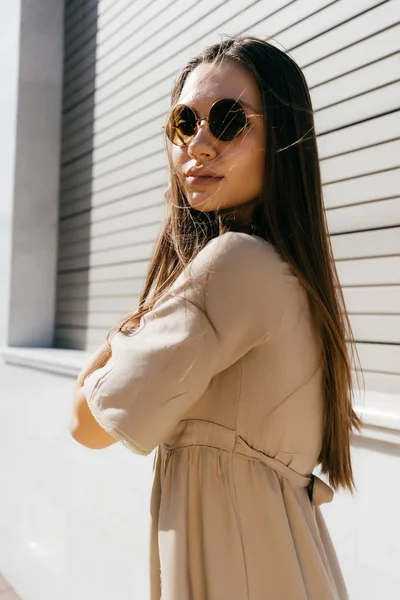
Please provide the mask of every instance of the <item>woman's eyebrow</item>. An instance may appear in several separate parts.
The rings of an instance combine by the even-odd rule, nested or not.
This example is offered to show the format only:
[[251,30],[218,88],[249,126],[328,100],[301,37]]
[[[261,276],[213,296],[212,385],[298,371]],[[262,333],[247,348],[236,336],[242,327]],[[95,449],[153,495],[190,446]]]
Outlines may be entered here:
[[[211,104],[211,107],[216,102],[220,100],[226,99],[240,102],[245,109],[247,109],[253,113],[258,113],[258,111],[254,109],[251,105],[244,101],[240,98],[238,99],[233,98],[235,97],[231,97],[225,96],[227,97],[221,97],[214,100]],[[195,103],[189,101],[183,103],[187,105],[195,110]],[[179,100],[176,104],[180,104]]]

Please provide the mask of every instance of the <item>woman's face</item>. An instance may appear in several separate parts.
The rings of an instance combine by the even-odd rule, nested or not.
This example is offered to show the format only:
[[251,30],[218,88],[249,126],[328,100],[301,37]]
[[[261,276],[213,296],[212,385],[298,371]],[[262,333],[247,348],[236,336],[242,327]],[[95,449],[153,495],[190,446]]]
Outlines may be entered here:
[[[214,138],[210,131],[207,121],[202,121],[194,138],[189,145],[182,147],[170,144],[173,164],[190,205],[199,211],[212,211],[235,207],[240,207],[240,214],[247,218],[251,216],[255,203],[248,204],[259,197],[262,191],[265,154],[264,117],[254,117],[249,119],[250,124],[234,141],[226,142]],[[243,106],[247,115],[262,113],[261,99],[255,80],[246,69],[227,60],[219,66],[208,64],[201,64],[189,74],[177,104],[185,103],[194,110],[198,118],[207,117],[212,106],[217,100],[224,99],[239,100]],[[187,175],[188,170],[195,167],[201,167],[221,177],[214,181],[204,178],[195,180]]]

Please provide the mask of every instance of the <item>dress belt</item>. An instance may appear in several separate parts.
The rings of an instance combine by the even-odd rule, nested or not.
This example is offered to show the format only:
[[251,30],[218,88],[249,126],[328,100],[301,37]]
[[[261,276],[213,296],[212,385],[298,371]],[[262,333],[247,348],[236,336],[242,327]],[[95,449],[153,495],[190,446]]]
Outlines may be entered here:
[[212,422],[198,419],[188,419],[179,422],[171,436],[161,446],[166,450],[172,450],[176,448],[194,445],[201,445],[208,446],[251,458],[262,462],[280,474],[294,485],[307,488],[308,493],[311,503],[315,506],[331,502],[334,496],[332,488],[314,474],[303,475],[292,469],[277,459],[251,447],[244,439],[233,430]]

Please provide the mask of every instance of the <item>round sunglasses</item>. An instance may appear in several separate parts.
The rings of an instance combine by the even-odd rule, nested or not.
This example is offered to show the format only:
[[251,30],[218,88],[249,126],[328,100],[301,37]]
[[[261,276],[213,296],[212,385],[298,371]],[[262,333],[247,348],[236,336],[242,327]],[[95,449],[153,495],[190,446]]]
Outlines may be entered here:
[[248,115],[240,102],[229,99],[222,99],[215,102],[210,109],[208,117],[198,118],[193,109],[187,105],[183,104],[179,104],[174,107],[169,114],[166,126],[163,126],[170,141],[174,144],[181,147],[187,146],[193,140],[197,133],[201,121],[207,121],[211,132],[214,137],[220,141],[229,142],[233,140],[239,136],[248,124],[250,117],[264,117],[260,114],[254,114]]

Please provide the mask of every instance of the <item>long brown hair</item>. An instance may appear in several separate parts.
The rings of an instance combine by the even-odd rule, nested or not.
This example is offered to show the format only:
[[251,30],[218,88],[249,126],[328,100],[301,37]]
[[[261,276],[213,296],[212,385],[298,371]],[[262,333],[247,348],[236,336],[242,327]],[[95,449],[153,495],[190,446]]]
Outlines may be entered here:
[[[289,263],[307,292],[313,321],[322,338],[325,405],[323,443],[319,459],[322,473],[327,474],[334,490],[341,486],[352,492],[356,488],[353,476],[350,451],[350,438],[353,428],[360,430],[362,422],[352,407],[352,362],[355,354],[360,362],[336,269],[324,209],[320,169],[314,125],[314,117],[309,90],[302,71],[288,54],[260,38],[235,36],[213,45],[187,63],[175,81],[171,98],[171,105],[176,104],[188,75],[201,63],[220,63],[224,60],[230,60],[246,68],[254,77],[259,87],[265,119],[266,151],[263,193],[253,213],[251,231],[273,244],[281,257]],[[186,266],[211,239],[240,226],[223,211],[202,212],[192,208],[186,198],[169,156],[170,178],[168,192],[165,196],[167,204],[167,214],[157,241],[137,310],[125,318],[111,329],[107,337],[118,331],[128,332],[137,327],[142,316],[150,310],[155,302],[171,285]]]

